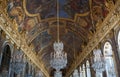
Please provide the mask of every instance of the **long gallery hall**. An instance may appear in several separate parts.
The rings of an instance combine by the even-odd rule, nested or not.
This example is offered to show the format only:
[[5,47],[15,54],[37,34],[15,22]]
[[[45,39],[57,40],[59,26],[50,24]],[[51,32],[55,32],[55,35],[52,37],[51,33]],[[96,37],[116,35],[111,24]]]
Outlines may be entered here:
[[120,77],[120,0],[0,0],[0,77]]

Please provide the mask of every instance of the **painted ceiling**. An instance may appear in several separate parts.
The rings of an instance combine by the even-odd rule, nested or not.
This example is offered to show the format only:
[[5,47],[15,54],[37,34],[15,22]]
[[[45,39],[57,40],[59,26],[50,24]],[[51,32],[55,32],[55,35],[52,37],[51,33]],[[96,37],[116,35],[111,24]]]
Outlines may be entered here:
[[[57,19],[56,21],[57,13],[57,0],[8,0],[7,5],[8,5],[6,10],[7,10],[9,16],[12,20],[16,21],[18,30],[21,34],[25,34],[27,44],[30,46],[31,45],[33,46],[35,51],[36,51],[36,54],[40,56],[44,62],[48,71],[52,77],[54,69],[51,69],[50,64],[50,53],[54,51],[53,48],[53,44],[56,40],[57,42]],[[113,5],[115,2],[115,0],[58,0],[59,4],[59,11],[60,37],[60,41],[63,41],[64,45],[64,51],[67,52],[68,56],[68,63],[66,68],[62,70],[64,74],[66,73],[68,68],[70,67],[72,63],[74,63],[75,56],[77,56],[81,53],[83,48],[92,37],[95,33],[98,28],[99,30],[100,25],[103,21],[107,15],[109,13],[110,9],[109,7]]]
[[[40,13],[41,16],[39,16],[43,19],[54,17],[56,17],[57,12],[56,8],[57,10],[56,6],[57,7],[56,3],[58,3],[54,0],[33,0],[35,1],[31,0],[27,0],[26,3],[26,8],[29,13],[33,14]],[[80,13],[82,14],[88,12],[90,10],[89,7],[84,7],[89,5],[89,0],[59,0],[59,17],[62,18],[74,18],[75,14],[79,14]],[[80,10],[80,9],[84,9],[85,10]]]

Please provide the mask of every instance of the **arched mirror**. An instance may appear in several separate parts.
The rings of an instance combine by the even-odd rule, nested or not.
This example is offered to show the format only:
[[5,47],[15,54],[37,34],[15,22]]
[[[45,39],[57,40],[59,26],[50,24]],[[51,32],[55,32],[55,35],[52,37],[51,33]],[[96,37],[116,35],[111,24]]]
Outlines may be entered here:
[[82,68],[83,72],[83,75],[81,76],[86,77],[86,72],[85,67],[86,69],[85,65],[84,63],[82,67],[84,68]]
[[81,66],[79,68],[79,77],[83,77],[83,74]]
[[89,61],[87,59],[86,64],[86,69],[87,77],[91,77],[90,65]]
[[110,42],[105,42],[103,52],[105,60],[106,66],[105,65],[107,77],[116,77],[115,68],[115,63],[113,53],[112,46]]

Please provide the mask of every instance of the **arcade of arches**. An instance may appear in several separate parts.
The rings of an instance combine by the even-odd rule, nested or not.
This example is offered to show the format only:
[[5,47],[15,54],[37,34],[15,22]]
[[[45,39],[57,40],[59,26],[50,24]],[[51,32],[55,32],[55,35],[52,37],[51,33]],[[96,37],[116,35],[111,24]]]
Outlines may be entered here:
[[[53,44],[57,39],[57,16],[59,16],[59,39],[63,42],[64,46],[64,50],[67,54],[67,65],[65,68],[61,69],[62,73],[62,77],[120,77],[120,21],[120,0],[0,0],[0,77],[54,77],[55,69],[51,67],[50,62],[51,58],[50,57],[51,52],[53,52]],[[57,1],[59,5],[59,9],[57,7]],[[58,10],[59,10],[59,15],[56,14]]]

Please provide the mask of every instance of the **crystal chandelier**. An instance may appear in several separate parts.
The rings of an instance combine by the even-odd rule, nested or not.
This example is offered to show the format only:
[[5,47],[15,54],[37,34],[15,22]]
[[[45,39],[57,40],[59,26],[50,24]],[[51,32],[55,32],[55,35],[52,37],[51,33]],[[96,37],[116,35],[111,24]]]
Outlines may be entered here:
[[50,61],[51,66],[57,70],[58,71],[63,68],[66,67],[67,61],[67,55],[64,51],[63,53],[63,43],[61,42],[54,42],[53,47],[54,47],[54,51],[55,52],[51,53],[51,63]]
[[51,53],[51,62],[50,60],[51,67],[52,67],[57,70],[55,71],[54,75],[56,77],[62,77],[62,72],[59,70],[65,68],[67,63],[67,53],[66,53],[63,51],[64,47],[63,42],[60,42],[59,39],[59,7],[58,0],[57,1],[57,35],[58,41],[56,42],[54,42],[53,47],[54,48],[54,52]]

